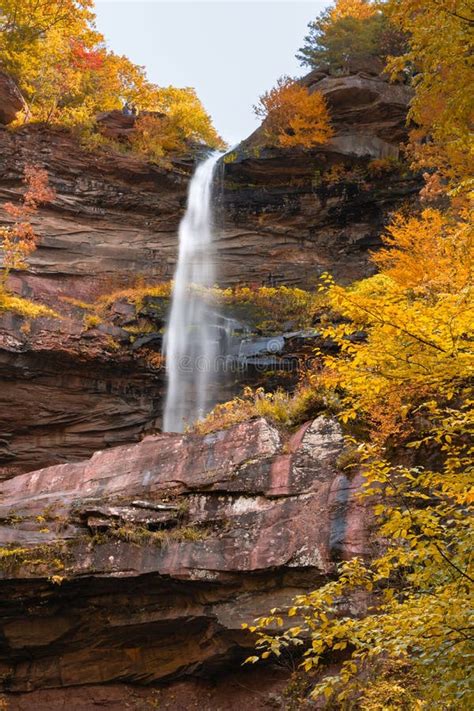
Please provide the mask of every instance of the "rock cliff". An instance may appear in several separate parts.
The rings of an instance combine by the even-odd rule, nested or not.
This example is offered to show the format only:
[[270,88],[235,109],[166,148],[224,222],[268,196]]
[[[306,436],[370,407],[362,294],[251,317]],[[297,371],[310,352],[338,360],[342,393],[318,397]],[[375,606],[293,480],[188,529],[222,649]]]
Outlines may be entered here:
[[[159,435],[147,437],[139,444],[98,452],[89,460],[46,468],[2,482],[0,497],[0,573],[1,603],[0,668],[11,709],[24,708],[25,698],[38,709],[47,708],[40,700],[45,689],[62,690],[62,700],[75,699],[75,686],[124,682],[149,683],[186,677],[211,677],[220,671],[215,693],[226,686],[225,669],[232,663],[237,669],[252,643],[239,626],[333,575],[338,560],[369,553],[367,523],[362,504],[355,495],[360,484],[358,476],[348,477],[336,468],[344,444],[339,424],[322,416],[302,428],[287,440],[264,420],[254,420],[211,435]],[[251,693],[257,701],[259,692],[250,674]],[[270,667],[260,673],[272,677],[276,671]]]
[[[167,300],[111,298],[100,320],[92,317],[87,305],[132,284],[170,280],[176,259],[176,232],[184,207],[192,160],[186,155],[165,169],[129,153],[86,149],[70,131],[29,124],[15,130],[0,128],[0,224],[9,224],[1,204],[19,199],[24,164],[35,163],[47,168],[57,198],[33,217],[40,244],[27,271],[11,274],[9,285],[16,293],[51,306],[60,317],[31,321],[3,312],[0,321],[0,676],[9,711],[107,708],[117,711],[149,708],[223,710],[289,708],[285,695],[289,670],[269,664],[257,671],[239,666],[252,644],[239,625],[335,575],[337,561],[355,555],[370,555],[367,515],[355,494],[361,484],[358,474],[348,477],[336,465],[344,443],[338,423],[319,416],[288,439],[264,420],[254,420],[208,436],[152,434],[159,429],[164,380],[160,352]],[[336,133],[330,144],[308,151],[267,148],[261,129],[222,160],[217,187],[217,257],[221,284],[291,284],[311,288],[326,269],[346,283],[370,273],[369,251],[380,246],[380,234],[392,211],[415,199],[420,182],[403,163],[399,151],[410,94],[403,85],[389,85],[382,76],[361,72],[341,78],[314,71],[303,82],[325,93]],[[0,74],[0,123],[9,124],[25,106],[9,81]],[[303,334],[278,335],[282,357],[297,359],[313,342]],[[123,140],[133,127],[109,116],[99,120]]]
[[[95,449],[136,440],[146,431],[159,427],[163,392],[163,373],[144,358],[122,326],[115,318],[95,330],[83,327],[87,313],[66,301],[89,302],[140,279],[153,282],[171,279],[176,258],[177,228],[185,205],[187,182],[193,165],[189,157],[178,160],[167,170],[130,154],[101,150],[87,151],[69,131],[28,124],[17,130],[0,129],[0,211],[2,224],[8,224],[8,215],[1,210],[2,202],[19,199],[24,164],[35,163],[45,167],[58,197],[34,217],[34,227],[39,236],[39,248],[31,256],[29,270],[11,275],[10,284],[18,294],[41,301],[60,313],[61,321],[38,320],[27,335],[22,319],[3,316],[0,325],[1,430],[0,463],[10,473],[90,456]],[[380,245],[380,233],[392,212],[415,198],[420,183],[396,157],[405,134],[405,116],[411,93],[404,85],[390,85],[383,77],[363,72],[340,78],[312,71],[303,81],[324,93],[330,107],[336,137],[329,144],[310,151],[284,150],[261,147],[261,129],[223,160],[216,185],[218,232],[216,255],[221,283],[286,284],[314,287],[321,272],[328,270],[347,283],[370,272],[369,251]],[[5,79],[0,85],[0,105],[11,118],[22,102],[12,103],[12,84]],[[129,132],[131,117],[98,117],[101,125]],[[160,353],[160,319],[151,326],[152,352]],[[126,302],[116,307],[128,309]]]

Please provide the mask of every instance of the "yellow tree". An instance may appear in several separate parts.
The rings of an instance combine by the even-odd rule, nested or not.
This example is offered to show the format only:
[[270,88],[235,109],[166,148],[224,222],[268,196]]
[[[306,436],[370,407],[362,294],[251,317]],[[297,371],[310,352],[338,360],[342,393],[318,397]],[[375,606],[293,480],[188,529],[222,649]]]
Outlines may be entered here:
[[[339,416],[345,424],[356,420],[360,441],[351,440],[366,479],[365,496],[371,498],[385,551],[372,561],[353,560],[341,564],[338,579],[307,595],[298,596],[290,607],[255,622],[251,629],[258,634],[257,653],[250,662],[298,645],[303,648],[302,669],[312,673],[323,667],[328,653],[342,651],[346,656],[338,672],[315,681],[312,697],[326,697],[330,708],[391,709],[470,709],[474,700],[465,665],[473,644],[473,622],[469,603],[474,575],[471,570],[473,528],[466,509],[473,500],[472,394],[469,385],[474,369],[472,330],[474,303],[470,270],[474,261],[472,221],[467,213],[451,217],[429,209],[417,217],[397,217],[389,229],[386,246],[375,258],[382,272],[351,287],[338,287],[326,276],[331,307],[344,318],[344,323],[327,328],[325,335],[339,344],[340,355],[325,357],[325,372],[313,374],[313,389],[332,386],[343,400]],[[357,616],[341,613],[341,599],[366,597],[367,613]],[[353,342],[351,333],[365,331],[366,340]],[[276,635],[267,629],[274,624],[288,628]]]
[[[214,146],[223,145],[193,89],[160,88],[148,80],[144,69],[128,59],[107,50],[103,36],[94,28],[93,0],[6,0],[0,5],[0,54],[3,68],[15,77],[28,102],[32,119],[92,129],[95,115],[99,112],[122,108],[125,102],[132,104],[139,110],[164,112],[167,117],[166,126],[167,142],[172,144],[195,140],[202,141]],[[158,142],[156,135],[153,139],[156,146]]]
[[85,28],[92,29],[93,15],[91,8],[93,4],[92,0],[2,0],[0,8],[0,53],[2,68],[16,78],[25,94],[29,94],[31,88],[29,82],[30,78],[36,76],[41,63],[44,39],[52,29],[64,35],[73,36],[83,33]]
[[414,71],[415,96],[412,102],[410,116],[418,126],[412,133],[414,155],[417,165],[440,170],[441,174],[453,185],[471,184],[474,170],[474,143],[472,137],[474,114],[474,101],[472,87],[474,82],[472,30],[474,23],[473,5],[467,0],[388,0],[387,7],[391,20],[408,36],[409,47],[406,53],[390,62],[389,67],[395,75],[408,67],[410,72]]
[[133,148],[139,152],[159,162],[163,162],[165,155],[189,149],[193,143],[203,143],[210,147],[217,149],[223,149],[225,144],[213,127],[211,119],[205,111],[194,90],[190,88],[182,89],[170,86],[156,89],[153,94],[149,106],[153,108],[153,113],[140,115],[137,121],[134,134],[131,139]]
[[310,93],[308,89],[289,77],[281,77],[274,88],[262,95],[254,109],[256,115],[263,120],[263,132],[269,144],[290,147],[298,146],[306,148],[325,143],[332,137],[333,131],[330,125],[330,116],[325,100],[321,93],[316,91]]

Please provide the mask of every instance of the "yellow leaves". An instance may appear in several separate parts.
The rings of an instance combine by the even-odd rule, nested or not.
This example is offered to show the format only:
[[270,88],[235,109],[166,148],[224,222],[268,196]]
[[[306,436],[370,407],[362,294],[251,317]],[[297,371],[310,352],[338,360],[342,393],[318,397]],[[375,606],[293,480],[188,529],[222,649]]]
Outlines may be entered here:
[[[454,708],[465,708],[458,700],[467,698],[468,688],[461,673],[468,642],[463,632],[471,624],[469,614],[470,552],[472,548],[472,523],[466,512],[474,490],[471,437],[473,426],[473,402],[466,385],[473,368],[472,337],[472,294],[468,274],[472,251],[472,231],[465,214],[447,216],[431,209],[414,218],[396,218],[389,230],[386,249],[379,254],[381,273],[349,288],[338,287],[325,278],[330,306],[347,321],[327,327],[325,334],[341,348],[337,356],[324,356],[324,369],[311,382],[337,389],[343,405],[338,414],[343,422],[369,423],[372,441],[360,443],[360,465],[366,481],[364,496],[373,496],[379,543],[385,546],[384,552],[367,564],[357,558],[340,565],[338,579],[294,600],[283,617],[283,632],[276,638],[266,634],[264,619],[256,623],[259,648],[268,651],[298,642],[307,645],[302,665],[308,673],[333,651],[349,653],[338,674],[325,678],[313,688],[312,698],[359,699],[363,709],[376,709],[379,699],[387,699],[387,708],[434,708],[439,700]],[[367,611],[354,618],[344,611],[347,600],[364,602]],[[284,631],[287,620],[297,614],[302,632]],[[397,681],[405,675],[408,664],[414,675],[411,690]]]
[[259,657],[254,655],[255,656],[250,656],[244,660],[244,664],[254,664],[258,662],[259,661]]
[[332,21],[347,17],[351,17],[362,20],[369,18],[377,12],[377,6],[371,2],[364,0],[335,0],[334,6],[330,11],[330,17]]
[[[471,131],[473,110],[471,86],[473,81],[472,58],[472,6],[465,0],[389,0],[387,6],[391,19],[401,31],[407,34],[410,47],[403,58],[403,63],[399,60],[389,63],[389,69],[397,74],[403,64],[408,68],[416,66],[415,96],[411,103],[410,116],[419,127],[413,134],[412,153],[417,167],[436,167],[451,184],[471,177],[474,169],[474,155]],[[431,140],[424,140],[428,135]]]
[[469,215],[466,211],[456,220],[437,210],[429,209],[422,212],[420,216],[405,217],[397,214],[387,229],[387,234],[384,238],[384,243],[389,249],[382,249],[371,257],[385,275],[404,288],[411,288],[428,298],[438,292],[459,293],[470,284],[472,268],[474,261],[474,227]]
[[8,294],[4,290],[0,288],[0,312],[8,312],[15,313],[26,318],[34,319],[41,317],[58,318],[58,314],[48,307],[42,304],[20,297]]
[[160,88],[154,87],[147,103],[153,107],[153,114],[146,114],[139,116],[131,141],[133,148],[138,152],[145,154],[159,162],[166,154],[185,150],[191,142],[201,142],[213,148],[223,148],[225,144],[213,128],[210,117],[205,111],[194,90],[190,88],[180,89],[173,87]]
[[[331,306],[352,322],[326,329],[325,335],[336,341],[345,357],[327,358],[323,381],[336,383],[347,392],[341,419],[346,423],[363,413],[373,424],[374,441],[384,442],[390,435],[400,436],[410,431],[412,405],[422,397],[426,400],[428,393],[454,398],[455,389],[474,371],[474,359],[471,344],[472,324],[474,320],[474,305],[470,280],[470,268],[474,258],[472,242],[473,232],[467,215],[463,214],[456,219],[432,210],[425,210],[420,217],[396,217],[388,229],[387,248],[373,258],[384,271],[349,288],[330,286],[328,295]],[[351,333],[358,328],[366,332],[366,341],[351,343]]]
[[259,104],[254,108],[255,114],[264,120],[263,129],[266,137],[270,145],[279,145],[283,147],[299,146],[309,148],[315,145],[325,143],[333,136],[329,114],[323,95],[316,91],[311,93],[303,86],[289,77],[281,77],[274,88],[260,97]]
[[[79,126],[85,131],[91,131],[96,113],[122,108],[126,102],[140,111],[162,112],[163,117],[139,126],[135,140],[138,150],[159,161],[164,153],[184,149],[188,141],[199,141],[217,149],[225,146],[192,88],[158,87],[147,79],[144,69],[129,60],[106,49],[103,36],[95,30],[90,0],[53,0],[39,3],[32,0],[7,0],[1,4],[0,33],[2,66],[16,78],[28,102],[31,119],[69,126]],[[88,144],[98,144],[97,134],[92,134]]]

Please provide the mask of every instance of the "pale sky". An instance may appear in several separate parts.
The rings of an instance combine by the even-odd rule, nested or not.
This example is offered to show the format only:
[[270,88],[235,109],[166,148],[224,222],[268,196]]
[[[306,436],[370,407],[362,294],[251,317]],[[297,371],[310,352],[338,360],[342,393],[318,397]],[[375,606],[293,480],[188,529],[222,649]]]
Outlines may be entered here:
[[307,25],[328,4],[330,0],[206,0],[96,0],[97,28],[106,38],[108,47],[117,53],[126,55],[135,63],[145,66],[149,79],[159,85],[192,86],[210,114],[218,131],[229,144],[233,145],[250,134],[259,124],[251,109],[261,94],[272,87],[280,75],[301,76],[309,70],[300,66],[295,57],[307,32]]

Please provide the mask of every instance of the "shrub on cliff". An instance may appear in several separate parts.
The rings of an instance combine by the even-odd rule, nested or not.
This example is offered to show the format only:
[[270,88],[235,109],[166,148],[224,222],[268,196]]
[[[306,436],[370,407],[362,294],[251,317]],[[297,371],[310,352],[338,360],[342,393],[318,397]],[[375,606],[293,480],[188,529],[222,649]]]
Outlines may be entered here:
[[214,149],[222,149],[225,145],[213,127],[210,117],[205,111],[194,90],[190,88],[180,89],[173,87],[157,88],[155,100],[155,114],[145,114],[139,117],[135,125],[135,129],[131,137],[131,145],[134,150],[155,160],[161,162],[167,154],[175,153],[185,149],[194,143],[203,142]]
[[254,109],[256,115],[263,120],[263,131],[268,145],[278,145],[285,148],[294,147],[300,147],[309,148],[315,145],[326,143],[333,136],[333,131],[330,125],[330,118],[328,109],[324,98],[319,91],[310,93],[304,86],[289,77],[281,77],[274,88],[262,95]]
[[26,185],[26,190],[19,204],[5,203],[3,209],[13,221],[13,225],[0,228],[0,241],[2,249],[2,264],[3,268],[1,284],[4,289],[10,269],[23,269],[27,266],[25,260],[28,254],[36,249],[36,235],[31,223],[31,218],[40,204],[50,202],[55,198],[55,193],[49,185],[47,172],[43,169],[32,165],[27,165],[24,170],[24,181]]
[[0,227],[0,247],[2,262],[2,271],[0,281],[0,311],[11,311],[25,317],[52,316],[56,315],[51,309],[23,298],[9,294],[7,290],[7,279],[11,270],[21,270],[27,267],[26,259],[36,248],[37,237],[30,220],[41,204],[51,202],[55,196],[54,190],[49,186],[48,175],[44,169],[33,165],[27,165],[24,170],[24,179],[26,190],[19,204],[5,203],[3,208],[12,223],[8,226]]

